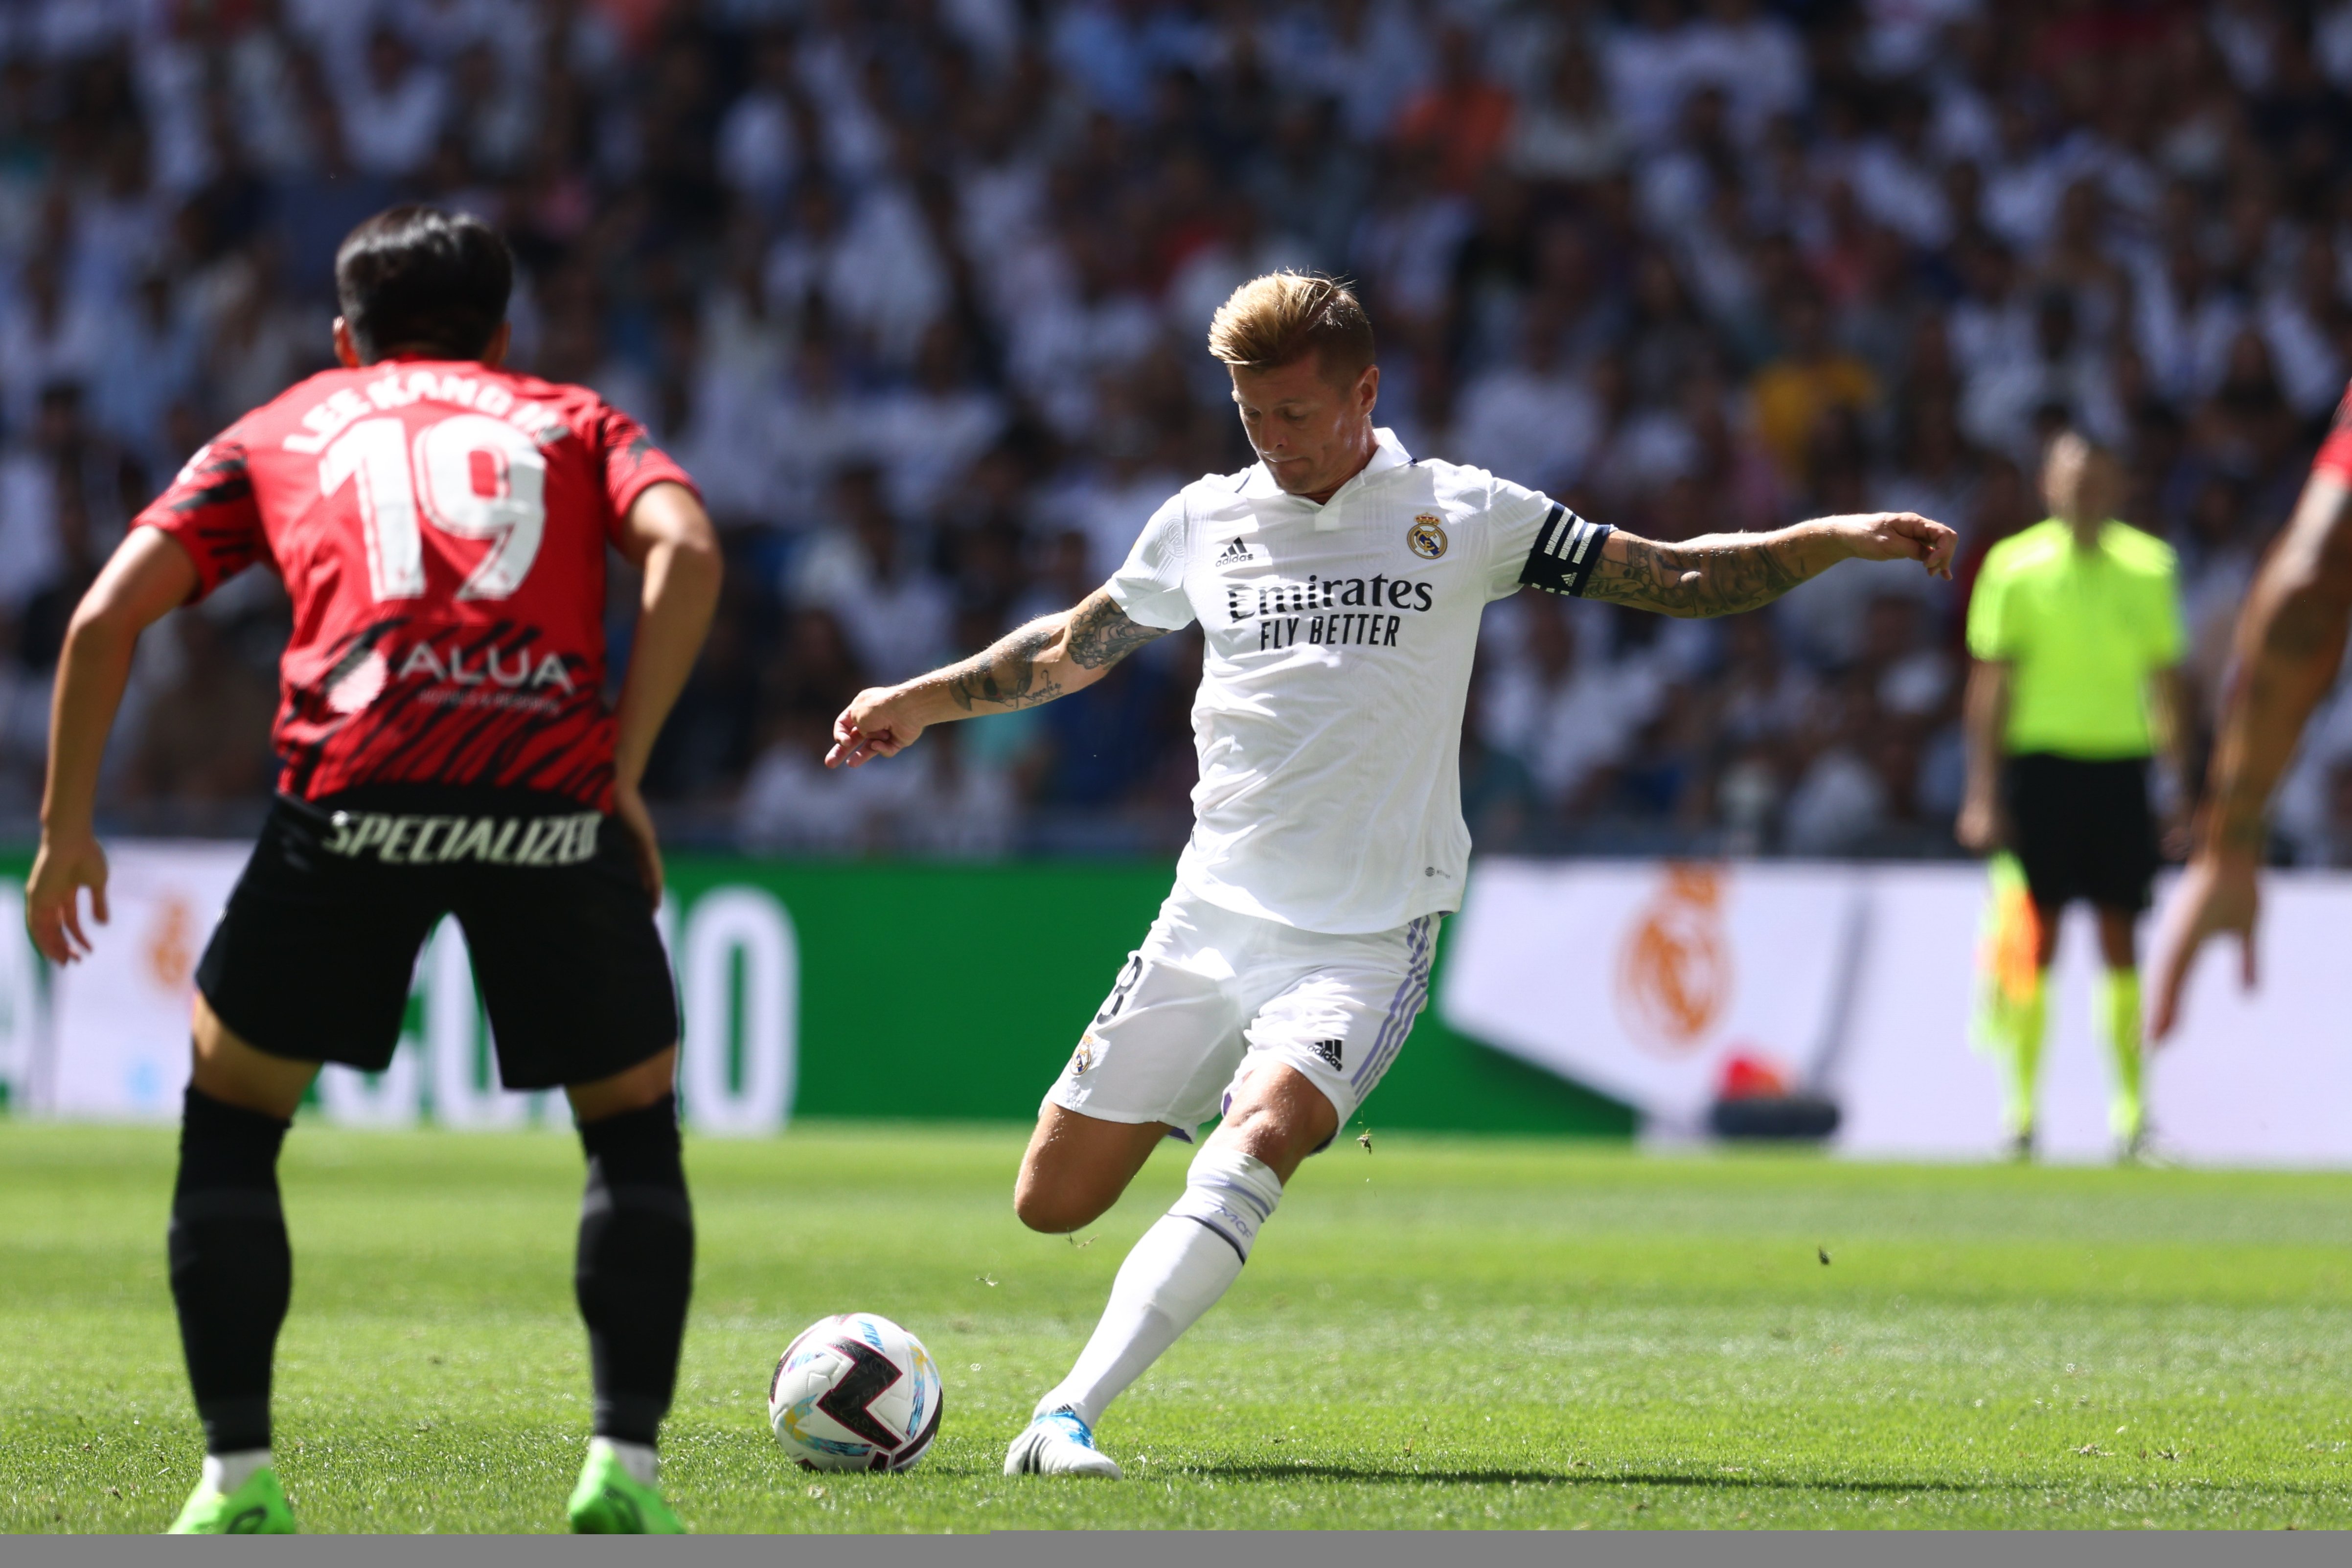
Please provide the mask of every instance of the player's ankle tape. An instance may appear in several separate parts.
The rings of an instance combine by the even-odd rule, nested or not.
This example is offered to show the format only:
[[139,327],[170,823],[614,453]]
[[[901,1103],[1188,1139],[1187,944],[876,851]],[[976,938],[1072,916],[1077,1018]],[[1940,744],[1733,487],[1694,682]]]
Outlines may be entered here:
[[1201,1149],[1189,1168],[1185,1191],[1169,1211],[1171,1216],[1193,1220],[1231,1245],[1244,1263],[1247,1260],[1259,1230],[1279,1202],[1283,1185],[1271,1168],[1252,1155],[1212,1146]]

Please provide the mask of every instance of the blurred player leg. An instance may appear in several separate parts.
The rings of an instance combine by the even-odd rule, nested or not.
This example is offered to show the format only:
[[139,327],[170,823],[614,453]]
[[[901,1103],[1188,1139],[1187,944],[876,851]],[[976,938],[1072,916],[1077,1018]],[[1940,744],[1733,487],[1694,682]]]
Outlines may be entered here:
[[1998,1064],[2003,1086],[2003,1131],[2014,1156],[2031,1156],[2035,1116],[2035,1092],[2042,1042],[2046,1026],[2044,925],[2017,856],[2006,849],[1990,856],[1988,902],[1979,946],[1979,1006],[1974,1033],[1979,1045]]
[[580,1226],[575,1283],[578,1304],[589,1333],[593,1385],[593,1426],[590,1457],[569,1508],[574,1530],[595,1532],[674,1532],[681,1527],[657,1493],[656,1435],[672,1399],[690,1293],[694,1250],[692,1211],[683,1170],[673,1082],[676,1056],[674,1048],[621,1074],[568,1089],[589,1164]]
[[2110,1130],[2120,1157],[2133,1158],[2143,1150],[2145,1133],[2140,979],[2134,947],[2136,912],[2103,906],[2097,913],[2105,966],[2101,988],[2100,1019],[2110,1052],[2113,1074],[2109,1113]]
[[275,1343],[290,1299],[291,1262],[277,1178],[277,1161],[291,1113],[319,1066],[260,1053],[228,1031],[200,996],[195,1005],[193,1078],[185,1095],[181,1154],[169,1231],[170,1278],[191,1384],[207,1446],[203,1476],[172,1529],[184,1533],[288,1531],[294,1524],[271,1468],[270,1391]]
[[2047,1030],[2047,969],[2036,967],[2024,994],[2010,1010],[2004,1021],[2009,1034],[2002,1063],[2006,1069],[2004,1120],[2011,1151],[2017,1158],[2029,1158],[2032,1153],[2036,1117],[2036,1093],[2039,1066]]
[[2033,952],[2030,980],[2010,1013],[2010,1040],[2007,1120],[2012,1157],[2028,1160],[2032,1156],[2037,1118],[2038,1071],[2047,1035],[2050,978],[2063,908],[2063,904],[2029,899]]

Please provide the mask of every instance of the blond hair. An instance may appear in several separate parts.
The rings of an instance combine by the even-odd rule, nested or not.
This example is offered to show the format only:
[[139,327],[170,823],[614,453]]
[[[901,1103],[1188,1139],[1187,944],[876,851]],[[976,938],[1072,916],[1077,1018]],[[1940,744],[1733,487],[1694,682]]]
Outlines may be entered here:
[[1374,340],[1368,315],[1351,289],[1340,279],[1285,270],[1258,277],[1239,286],[1213,316],[1207,337],[1211,355],[1231,367],[1263,371],[1287,365],[1311,353],[1318,356],[1323,373],[1337,382],[1350,382],[1374,360]]

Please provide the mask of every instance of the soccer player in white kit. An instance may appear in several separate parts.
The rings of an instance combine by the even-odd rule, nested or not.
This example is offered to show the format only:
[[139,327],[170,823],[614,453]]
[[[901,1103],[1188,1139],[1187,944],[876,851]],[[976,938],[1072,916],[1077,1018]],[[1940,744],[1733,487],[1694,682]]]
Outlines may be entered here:
[[1087,1225],[1114,1204],[1159,1142],[1223,1117],[1191,1163],[1184,1194],[1128,1255],[1089,1343],[1009,1450],[1006,1473],[1118,1476],[1092,1437],[1103,1411],[1231,1286],[1302,1159],[1329,1144],[1396,1057],[1425,1000],[1439,918],[1459,907],[1471,841],[1459,808],[1458,739],[1483,607],[1526,586],[1694,617],[1751,611],[1844,559],[1914,559],[1948,577],[1955,534],[1912,513],[1821,518],[1775,531],[1657,544],[1580,518],[1556,501],[1479,469],[1411,456],[1372,417],[1380,382],[1369,318],[1341,283],[1285,272],[1244,283],[1214,316],[1208,346],[1231,371],[1234,396],[1259,464],[1189,485],[1153,515],[1118,572],[1073,609],[1030,622],[972,658],[898,685],[862,691],[839,717],[827,764],[855,766],[903,750],[934,722],[1035,706],[1088,685],[1138,645],[1199,621],[1207,650],[1192,715],[1199,760],[1194,826],[1170,896],[1045,1099],[1016,1185],[1015,1210],[1031,1228],[1058,1234]]

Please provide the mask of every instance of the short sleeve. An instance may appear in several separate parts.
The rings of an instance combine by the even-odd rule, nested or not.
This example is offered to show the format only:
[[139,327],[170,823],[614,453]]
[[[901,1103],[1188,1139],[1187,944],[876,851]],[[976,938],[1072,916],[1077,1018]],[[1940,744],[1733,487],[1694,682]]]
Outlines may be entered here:
[[1172,632],[1190,624],[1195,617],[1183,585],[1187,561],[1184,500],[1181,493],[1165,503],[1148,521],[1121,566],[1105,586],[1110,597],[1130,619],[1139,624]]
[[1490,601],[1507,597],[1524,586],[1559,594],[1580,596],[1601,559],[1601,548],[1612,528],[1583,519],[1562,504],[1510,481],[1493,478],[1487,517],[1491,554],[1487,565],[1486,596]]
[[2168,559],[2162,572],[2153,575],[2149,582],[2147,662],[2151,670],[2168,669],[2179,664],[2184,655],[2186,642],[2176,570]]
[[682,485],[700,498],[700,490],[680,465],[656,445],[643,425],[627,414],[608,406],[603,409],[597,427],[597,440],[610,508],[610,530],[617,538],[622,521],[637,497],[655,483],[668,482]]
[[2016,656],[2009,588],[2012,578],[1999,555],[1988,559],[1973,587],[1968,609],[1966,632],[1969,653],[1975,658],[1985,662],[2004,662]]
[[2313,472],[2328,472],[2341,479],[2352,484],[2352,391],[2347,391],[2347,395],[2339,404],[2328,433],[2314,460]]
[[205,598],[224,582],[263,557],[268,548],[249,467],[247,449],[236,426],[196,452],[163,494],[135,517],[131,526],[155,528],[184,547],[197,569],[198,582],[190,602]]

